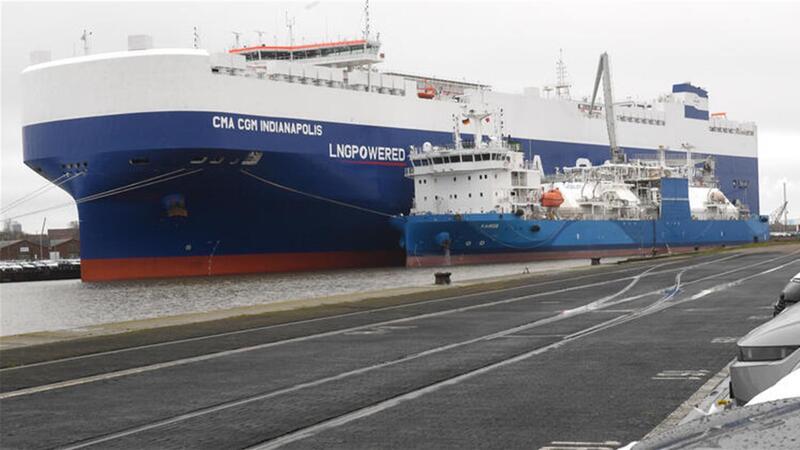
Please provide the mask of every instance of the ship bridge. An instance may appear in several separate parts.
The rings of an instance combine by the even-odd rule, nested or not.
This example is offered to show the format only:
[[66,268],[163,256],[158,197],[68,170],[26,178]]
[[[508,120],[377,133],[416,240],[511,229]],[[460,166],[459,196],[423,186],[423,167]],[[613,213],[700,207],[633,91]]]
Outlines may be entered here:
[[290,61],[320,66],[343,68],[366,66],[382,62],[385,54],[379,52],[381,43],[377,40],[363,39],[332,42],[325,42],[299,45],[279,46],[269,46],[263,45],[231,49],[228,53],[243,55],[250,65],[258,66],[260,62],[275,61]]

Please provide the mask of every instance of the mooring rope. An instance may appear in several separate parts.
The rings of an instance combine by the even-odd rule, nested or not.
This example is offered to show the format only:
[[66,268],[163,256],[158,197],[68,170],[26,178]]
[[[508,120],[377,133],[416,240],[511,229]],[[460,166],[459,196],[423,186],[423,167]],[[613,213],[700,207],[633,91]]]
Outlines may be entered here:
[[6,220],[11,220],[41,213],[70,206],[97,200],[150,186],[179,178],[197,173],[204,169],[197,169],[187,172],[183,168],[168,173],[159,175],[143,180],[139,181],[98,193],[89,195],[70,202],[21,214],[11,217],[6,218]]
[[243,169],[241,169],[241,172],[268,185],[294,193],[337,205],[354,209],[378,215],[389,218],[394,217],[393,215],[380,211],[375,210],[328,198],[318,195],[309,193],[293,188],[265,179]]
[[3,214],[46,192],[54,187],[57,187],[75,178],[84,174],[86,172],[78,172],[73,177],[71,173],[66,173],[29,193],[11,202],[0,210],[0,214]]

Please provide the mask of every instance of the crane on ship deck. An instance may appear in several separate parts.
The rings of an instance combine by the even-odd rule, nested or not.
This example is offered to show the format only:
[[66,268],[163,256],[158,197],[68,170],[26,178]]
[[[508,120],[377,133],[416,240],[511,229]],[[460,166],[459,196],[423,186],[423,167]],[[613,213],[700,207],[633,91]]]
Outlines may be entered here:
[[612,93],[609,59],[607,52],[603,52],[600,57],[591,102],[589,109],[589,115],[593,114],[595,102],[601,80],[602,78],[603,86],[603,95],[606,123],[609,140],[611,159],[611,163],[620,163],[624,162],[625,156],[623,151],[618,145],[617,141],[615,117]]
[[783,200],[782,204],[770,213],[769,223],[775,225],[781,225],[781,220],[783,220],[782,226],[782,232],[786,229],[788,225],[788,201],[786,195],[786,184],[784,181],[783,188]]

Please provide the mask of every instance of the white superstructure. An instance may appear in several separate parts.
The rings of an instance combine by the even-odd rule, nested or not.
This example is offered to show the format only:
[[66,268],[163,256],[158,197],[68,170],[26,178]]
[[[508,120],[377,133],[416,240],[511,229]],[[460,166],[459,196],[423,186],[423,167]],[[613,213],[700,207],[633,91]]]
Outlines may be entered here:
[[[410,154],[411,167],[406,169],[406,176],[414,181],[414,205],[410,214],[440,214],[511,213],[528,218],[592,220],[627,219],[639,220],[659,218],[661,200],[660,183],[662,178],[683,178],[688,180],[689,204],[692,218],[696,220],[734,220],[746,215],[747,211],[732,204],[717,187],[713,172],[713,160],[691,158],[691,148],[685,160],[667,160],[662,149],[658,159],[615,162],[607,161],[596,167],[586,158],[577,159],[574,166],[562,167],[554,174],[545,177],[538,154],[527,162],[522,152],[502,133],[502,120],[482,106],[466,107],[463,113],[453,117],[453,146],[434,146],[427,142],[420,148],[412,147]],[[461,123],[473,125],[475,140],[470,142],[461,141]],[[492,128],[488,141],[484,141],[484,128],[488,125]]]
[[[412,148],[409,158],[412,166],[406,169],[406,176],[414,180],[415,198],[411,213],[458,213],[513,212],[519,210],[530,210],[539,200],[543,172],[540,158],[536,155],[532,161],[526,161],[523,154],[502,135],[499,120],[492,120],[493,115],[485,109],[467,109],[464,114],[453,116],[454,147],[435,147],[427,142],[420,148]],[[474,123],[474,141],[462,142],[460,125]],[[483,139],[484,122],[494,129],[487,143]]]
[[[451,86],[463,83],[465,95],[451,95],[452,90],[438,89],[433,99],[420,98],[422,77],[382,73],[366,62],[375,60],[359,56],[338,65],[327,57],[286,60],[249,60],[240,52],[218,53],[189,49],[147,49],[75,57],[32,65],[22,73],[27,102],[23,111],[23,125],[56,120],[112,114],[163,111],[227,111],[246,114],[450,132],[449,117],[460,112],[460,103],[472,101],[467,97],[480,95],[486,103],[504,111],[505,128],[511,136],[537,140],[604,145],[609,141],[601,115],[588,113],[588,100],[543,97],[539,89],[525,89],[523,94],[494,92],[485,87],[470,89],[470,83],[451,82]],[[756,158],[756,126],[751,122],[737,122],[713,114],[709,121],[685,118],[685,106],[701,107],[708,101],[691,92],[668,93],[648,102],[628,101],[617,103],[619,143],[624,148],[657,149],[660,145],[680,153],[683,143],[690,142],[699,153]],[[431,79],[429,84],[436,88],[447,81]]]

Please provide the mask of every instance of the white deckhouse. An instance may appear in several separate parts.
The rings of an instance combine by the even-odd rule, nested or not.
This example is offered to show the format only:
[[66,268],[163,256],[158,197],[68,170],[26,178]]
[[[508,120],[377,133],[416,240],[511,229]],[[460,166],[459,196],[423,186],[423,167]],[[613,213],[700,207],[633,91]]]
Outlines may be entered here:
[[[539,200],[541,193],[542,165],[538,155],[531,161],[526,161],[522,152],[502,132],[502,120],[494,120],[495,115],[484,108],[476,109],[466,109],[462,114],[453,116],[453,135],[454,145],[445,147],[433,146],[427,141],[421,148],[411,147],[410,158],[412,166],[406,169],[406,177],[413,179],[415,190],[414,205],[410,214],[458,214],[491,212],[508,213],[520,211],[528,212]],[[461,140],[460,129],[461,123],[474,125],[474,142],[469,142]],[[491,125],[493,131],[488,137],[488,141],[484,141],[483,128],[485,124]]]

